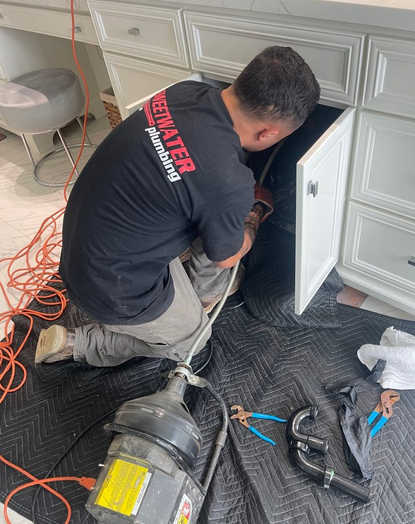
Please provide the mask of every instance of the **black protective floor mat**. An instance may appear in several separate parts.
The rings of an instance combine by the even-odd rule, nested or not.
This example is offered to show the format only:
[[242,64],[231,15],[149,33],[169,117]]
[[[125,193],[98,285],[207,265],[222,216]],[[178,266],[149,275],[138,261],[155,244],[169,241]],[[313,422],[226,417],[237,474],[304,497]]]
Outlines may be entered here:
[[[266,421],[253,421],[255,426],[278,443],[275,447],[259,439],[236,421],[230,423],[229,435],[202,512],[199,523],[215,522],[229,524],[279,523],[308,524],[402,524],[415,522],[415,438],[414,431],[415,391],[404,391],[390,421],[374,438],[372,452],[375,475],[371,481],[363,484],[371,488],[370,503],[363,504],[333,489],[327,491],[302,473],[289,460],[284,425]],[[384,330],[390,326],[415,334],[415,324],[344,306],[338,308],[343,327],[333,329],[281,328],[270,326],[254,318],[244,306],[232,309],[241,299],[239,292],[231,298],[216,322],[213,336],[214,356],[203,374],[223,397],[227,405],[240,404],[247,409],[287,418],[294,409],[311,404],[318,404],[320,411],[317,421],[303,426],[305,431],[330,439],[330,446],[326,461],[339,473],[352,478],[344,460],[341,431],[337,419],[339,400],[326,395],[323,385],[366,375],[369,371],[357,360],[356,351],[365,343],[377,344]],[[44,321],[37,320],[35,332],[20,359],[28,370],[28,380],[21,390],[9,396],[2,407],[0,430],[0,448],[3,456],[41,479],[83,429],[127,400],[155,392],[162,382],[157,372],[169,366],[166,361],[138,358],[118,368],[98,369],[72,362],[33,366],[35,341]],[[110,439],[102,430],[109,417],[90,430],[59,465],[53,475],[96,476],[101,462],[105,459]],[[220,409],[206,392],[192,388],[188,393],[188,405],[204,436],[205,444],[195,470],[197,478],[203,477],[220,421]],[[84,508],[88,493],[76,483],[60,483],[57,487],[68,499],[73,509],[72,523],[95,523]],[[65,522],[66,510],[60,501],[42,490],[36,509],[37,521],[42,524]],[[0,497],[2,502],[12,489],[26,481],[22,476],[0,463]],[[382,390],[377,384],[359,396],[361,414],[369,414],[378,402]],[[17,512],[29,518],[34,488],[16,495],[11,505]],[[61,322],[69,327],[85,319],[71,315],[69,307]],[[206,348],[194,363],[195,368],[207,355]],[[17,319],[17,339],[21,338],[23,327]],[[320,456],[311,456],[311,460],[323,464]]]

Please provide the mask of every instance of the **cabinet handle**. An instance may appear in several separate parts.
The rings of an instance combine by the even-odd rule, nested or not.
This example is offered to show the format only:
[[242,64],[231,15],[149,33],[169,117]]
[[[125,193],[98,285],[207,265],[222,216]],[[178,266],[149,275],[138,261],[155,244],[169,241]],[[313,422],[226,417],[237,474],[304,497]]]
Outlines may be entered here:
[[314,183],[311,181],[309,181],[307,189],[307,195],[311,194],[314,196],[312,197],[316,197],[318,193],[318,181]]
[[130,29],[129,28],[128,32],[130,35],[135,36],[139,36],[140,34],[140,29],[138,28],[134,27]]
[[76,33],[80,33],[82,32],[82,28],[79,26],[74,26],[74,32]]
[[408,261],[408,264],[411,265],[415,266],[415,257],[413,256],[411,256]]

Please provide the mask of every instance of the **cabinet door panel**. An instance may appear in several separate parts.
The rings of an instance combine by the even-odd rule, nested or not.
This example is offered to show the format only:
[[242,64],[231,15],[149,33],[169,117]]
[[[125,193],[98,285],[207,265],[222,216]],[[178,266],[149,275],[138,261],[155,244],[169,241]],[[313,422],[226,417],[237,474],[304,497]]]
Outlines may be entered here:
[[340,251],[341,232],[345,203],[345,196],[355,109],[349,107],[304,156],[300,160],[297,165],[296,240],[295,304],[295,313],[301,314],[338,260]]
[[366,108],[392,113],[408,117],[415,117],[415,42],[407,40],[376,36],[372,36],[369,40],[369,49],[368,66],[364,102]]
[[415,218],[415,179],[414,175],[415,157],[415,123],[405,118],[366,111],[362,111],[359,116],[356,137],[356,150],[351,191],[353,198],[403,215]]
[[256,20],[189,12],[185,12],[186,26],[189,38],[192,68],[199,71],[221,75],[233,80],[254,56],[267,47],[273,45],[289,46],[296,50],[306,61],[313,70],[322,88],[322,99],[352,104],[356,103],[363,34],[334,31]]
[[349,208],[344,242],[343,263],[340,269],[342,277],[351,284],[356,283],[360,288],[374,296],[381,298],[399,308],[409,312],[415,315],[415,225],[413,221],[406,220],[390,213],[369,208],[357,203],[352,203]]

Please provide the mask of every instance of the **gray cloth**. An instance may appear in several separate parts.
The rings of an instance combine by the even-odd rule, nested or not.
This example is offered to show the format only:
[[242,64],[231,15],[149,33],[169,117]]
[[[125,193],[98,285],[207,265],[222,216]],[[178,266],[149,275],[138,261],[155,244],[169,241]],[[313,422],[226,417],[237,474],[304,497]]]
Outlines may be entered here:
[[[177,361],[183,360],[202,329],[208,321],[208,317],[200,303],[200,299],[223,293],[229,279],[230,270],[219,268],[207,258],[203,251],[201,242],[198,238],[191,248],[191,256],[189,264],[190,279],[178,258],[174,259],[169,266],[173,281],[175,296],[169,309],[156,320],[138,325],[102,325],[95,323],[75,328],[74,360],[88,363],[97,367],[103,367],[119,365],[136,356],[167,358]],[[210,329],[198,345],[196,354],[204,347],[211,335]]]

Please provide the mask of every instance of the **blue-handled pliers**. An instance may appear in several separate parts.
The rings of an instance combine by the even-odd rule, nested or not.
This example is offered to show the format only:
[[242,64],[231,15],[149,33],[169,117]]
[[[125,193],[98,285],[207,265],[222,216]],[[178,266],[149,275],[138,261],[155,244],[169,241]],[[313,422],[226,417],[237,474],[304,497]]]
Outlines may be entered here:
[[263,435],[256,429],[250,425],[247,421],[248,418],[252,418],[272,420],[282,423],[286,423],[288,421],[286,419],[282,419],[278,417],[271,415],[257,413],[245,411],[243,409],[240,405],[235,405],[231,406],[231,411],[238,411],[229,418],[234,419],[239,419],[240,423],[244,425],[250,431],[263,440],[275,446],[275,442],[271,439]]
[[368,418],[368,422],[369,426],[377,419],[380,414],[381,416],[375,425],[371,429],[371,436],[373,437],[385,424],[392,415],[393,411],[392,407],[394,403],[398,402],[400,399],[400,395],[398,392],[391,390],[385,390],[381,395],[381,399],[380,401]]

